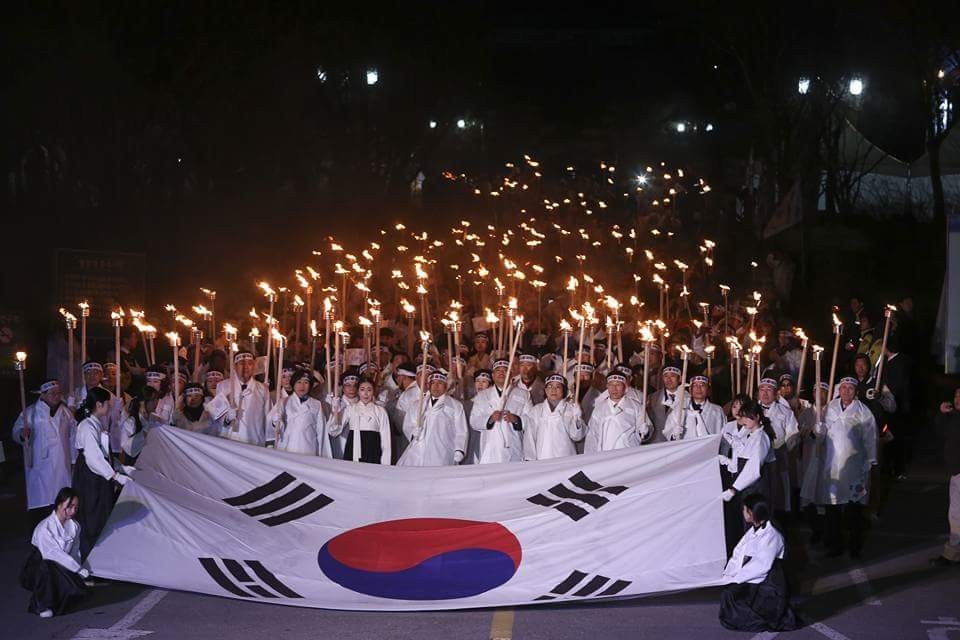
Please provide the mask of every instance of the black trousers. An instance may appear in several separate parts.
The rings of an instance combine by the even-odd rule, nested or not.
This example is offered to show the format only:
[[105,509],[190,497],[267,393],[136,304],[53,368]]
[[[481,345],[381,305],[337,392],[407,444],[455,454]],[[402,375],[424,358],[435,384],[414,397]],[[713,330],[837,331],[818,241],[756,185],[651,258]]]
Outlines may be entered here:
[[108,519],[116,499],[116,492],[113,482],[104,478],[90,470],[86,463],[81,449],[74,468],[73,481],[73,487],[79,495],[79,508],[75,518],[80,527],[80,546],[81,558],[85,560],[87,556],[94,546]]
[[20,573],[20,585],[32,593],[27,612],[38,614],[48,609],[59,615],[65,612],[71,604],[83,597],[86,593],[86,587],[80,576],[68,570],[55,562],[43,559],[39,551],[34,547]]
[[841,551],[845,548],[842,529],[846,528],[846,547],[852,554],[858,554],[862,547],[863,517],[862,504],[853,502],[840,505],[825,505],[824,540],[826,548],[830,551]]

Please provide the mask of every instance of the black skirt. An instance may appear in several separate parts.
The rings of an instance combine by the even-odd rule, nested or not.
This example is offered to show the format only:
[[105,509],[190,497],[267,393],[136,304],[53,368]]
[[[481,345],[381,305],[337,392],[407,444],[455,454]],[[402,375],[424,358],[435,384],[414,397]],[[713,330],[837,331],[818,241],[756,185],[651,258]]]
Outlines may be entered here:
[[[769,485],[771,464],[760,465],[760,479],[736,494],[730,501],[724,503],[724,517],[725,539],[728,558],[731,554],[748,526],[742,515],[743,499],[754,493],[763,493],[770,501]],[[731,488],[746,465],[747,459],[738,458],[738,471],[732,474],[725,467],[721,467],[721,476],[724,490]]]
[[[380,431],[360,430],[360,443],[361,447],[360,456],[360,462],[379,464],[381,463],[382,448]],[[353,461],[353,445],[354,433],[351,429],[347,435],[343,459],[349,461]]]
[[86,595],[86,587],[79,575],[68,570],[56,562],[44,559],[35,546],[20,572],[20,585],[32,593],[27,612],[36,614],[49,609],[57,615],[63,614],[74,603]]
[[72,485],[79,495],[79,507],[75,518],[80,527],[80,546],[81,558],[85,560],[95,544],[109,517],[116,499],[116,493],[112,479],[108,480],[90,470],[86,464],[82,449],[80,450],[75,464]]
[[721,594],[719,617],[721,624],[727,629],[752,632],[773,631],[790,631],[798,628],[800,624],[790,605],[787,584],[781,561],[776,559],[763,582],[755,584],[747,583],[728,585]]

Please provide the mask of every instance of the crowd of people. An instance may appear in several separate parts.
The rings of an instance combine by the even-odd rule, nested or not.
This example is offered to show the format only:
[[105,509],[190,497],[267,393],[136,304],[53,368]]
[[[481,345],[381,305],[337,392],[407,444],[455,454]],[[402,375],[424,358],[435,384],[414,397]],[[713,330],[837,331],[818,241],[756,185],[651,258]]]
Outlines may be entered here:
[[[17,418],[13,440],[25,446],[28,508],[43,517],[33,543],[43,558],[76,575],[107,521],[118,487],[132,481],[132,470],[155,428],[167,426],[297,454],[376,464],[422,466],[525,462],[719,435],[718,457],[722,481],[727,549],[733,562],[747,537],[769,539],[773,513],[781,523],[801,514],[811,522],[813,545],[823,543],[827,556],[861,556],[864,523],[883,509],[876,488],[889,478],[904,477],[910,460],[913,422],[910,357],[903,350],[915,346],[908,298],[899,304],[887,333],[878,327],[858,296],[850,301],[851,323],[837,359],[835,386],[818,377],[796,331],[772,309],[747,316],[744,304],[706,308],[703,323],[678,312],[660,340],[641,339],[642,324],[625,322],[613,344],[603,328],[584,337],[517,325],[516,350],[498,350],[498,342],[481,320],[465,324],[458,350],[443,333],[407,342],[402,321],[381,328],[377,349],[345,351],[340,362],[324,363],[322,351],[310,360],[306,343],[286,351],[296,359],[280,363],[257,354],[253,344],[228,345],[221,340],[202,343],[198,354],[184,348],[178,361],[146,366],[137,359],[138,332],[124,329],[120,355],[81,363],[82,385],[64,390],[56,377],[45,380],[36,391],[40,398]],[[30,609],[45,615],[63,610],[63,602],[50,596],[51,575],[40,581],[36,556],[23,577],[35,593]],[[953,533],[941,560],[951,564],[960,560],[956,475],[951,490]],[[760,347],[748,373],[726,347],[729,336]],[[82,584],[60,579],[63,597],[73,597]],[[960,393],[950,409],[941,406],[945,418],[960,412]],[[749,581],[768,576],[754,561]],[[115,396],[119,375],[122,397]]]

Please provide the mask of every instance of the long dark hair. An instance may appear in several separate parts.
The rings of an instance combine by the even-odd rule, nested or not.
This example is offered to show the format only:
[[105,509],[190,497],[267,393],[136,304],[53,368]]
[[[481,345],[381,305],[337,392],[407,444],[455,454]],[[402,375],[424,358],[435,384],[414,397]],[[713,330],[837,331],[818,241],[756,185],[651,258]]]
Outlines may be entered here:
[[75,419],[79,422],[91,416],[95,409],[97,403],[105,403],[109,402],[112,396],[108,390],[101,387],[94,387],[87,390],[87,394],[84,400],[77,409],[75,413]]
[[763,430],[772,441],[776,438],[769,418],[764,415],[763,407],[755,400],[751,398],[747,398],[741,403],[740,416],[749,419],[758,421]]
[[159,398],[159,392],[152,387],[144,385],[139,394],[133,397],[127,407],[127,413],[135,420],[135,426],[134,435],[138,434],[143,430],[143,426],[140,415],[142,407],[144,403],[153,401]]
[[54,503],[54,510],[64,503],[76,498],[79,500],[79,495],[77,491],[70,487],[62,487],[57,494]]

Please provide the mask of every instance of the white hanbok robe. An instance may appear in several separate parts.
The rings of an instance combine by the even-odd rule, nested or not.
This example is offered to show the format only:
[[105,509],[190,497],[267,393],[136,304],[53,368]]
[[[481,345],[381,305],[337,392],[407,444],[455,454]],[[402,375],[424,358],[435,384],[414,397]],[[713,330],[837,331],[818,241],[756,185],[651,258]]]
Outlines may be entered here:
[[[520,430],[515,429],[514,425],[503,420],[497,420],[488,430],[487,421],[493,412],[500,410],[502,400],[500,391],[495,384],[478,393],[473,400],[469,421],[471,429],[480,433],[479,456],[479,463],[516,462],[523,460],[523,445],[522,422]],[[516,386],[511,386],[503,409],[521,418],[530,406],[529,392]]]
[[856,399],[846,407],[842,406],[839,397],[827,405],[824,422],[816,431],[817,438],[823,438],[822,457],[818,465],[820,491],[814,497],[817,504],[844,504],[852,502],[867,503],[868,484],[871,465],[877,464],[877,426],[873,414],[863,403]]
[[189,419],[184,413],[182,409],[178,409],[173,413],[172,426],[197,433],[201,433],[214,436],[221,436],[222,422],[214,421],[206,407],[206,400],[203,409],[198,420],[194,421]]
[[127,411],[123,411],[121,421],[121,431],[123,436],[121,449],[126,455],[135,457],[139,455],[146,443],[149,431],[154,428],[170,423],[165,421],[154,412],[145,417],[141,415],[141,422],[142,428],[137,434],[136,429],[136,421]]
[[277,431],[276,449],[301,454],[332,458],[330,439],[327,433],[327,423],[322,402],[309,396],[302,400],[296,395],[284,397],[271,411],[270,423]]
[[[26,408],[27,419],[31,432],[32,467],[25,466],[27,509],[33,509],[52,505],[60,488],[71,486],[71,465],[77,456],[74,446],[77,424],[67,407],[62,403],[57,407],[52,417],[50,407],[44,402],[39,400]],[[15,422],[12,432],[12,439],[19,444],[24,445],[22,434],[25,425],[22,411]]]
[[639,402],[624,397],[615,403],[608,397],[604,402],[596,404],[589,421],[584,448],[585,454],[639,446],[653,425]]
[[418,425],[417,406],[406,412],[402,430],[409,440],[409,444],[397,462],[397,466],[448,466],[456,464],[454,457],[458,450],[462,457],[466,455],[469,431],[463,405],[457,400],[446,394],[435,399],[429,396],[424,401],[422,425]]
[[52,512],[38,524],[32,533],[31,544],[38,549],[43,559],[55,562],[70,572],[77,572],[81,569],[79,539],[80,525],[72,518],[61,524],[55,512]]
[[[725,422],[725,418],[722,408],[706,399],[700,406],[699,411],[693,409],[691,396],[686,395],[684,402],[686,408],[682,411],[675,408],[668,413],[664,428],[664,435],[667,440],[690,440],[720,433],[723,429]],[[684,425],[680,424],[681,413],[683,417]]]
[[[109,433],[110,438],[110,451],[114,453],[119,453],[121,449],[123,437],[121,427],[123,403],[116,398],[112,390],[102,386],[110,395],[110,408],[107,414],[101,420],[101,422]],[[87,397],[87,387],[81,383],[66,399],[68,407],[72,410],[77,409]]]
[[770,522],[766,522],[763,527],[752,527],[746,531],[734,550],[722,573],[724,583],[750,583],[757,584],[763,582],[772,567],[775,560],[784,558],[784,539],[780,533]]
[[328,427],[330,435],[335,437],[347,432],[353,432],[351,457],[355,462],[359,461],[363,453],[360,431],[373,431],[379,433],[381,452],[380,465],[391,465],[391,435],[389,421],[386,410],[375,402],[364,404],[358,400],[355,402],[346,404],[341,424],[332,424]]
[[[218,384],[216,395],[207,405],[213,419],[222,419],[227,428],[227,438],[264,447],[268,439],[267,428],[269,410],[271,409],[269,391],[264,384],[253,378],[248,381],[244,390],[239,378],[231,377]],[[270,440],[274,435],[270,433]]]
[[576,455],[576,443],[584,438],[586,425],[576,404],[565,400],[560,401],[552,408],[549,400],[544,401],[531,407],[523,417],[524,429],[524,460],[543,460]]

